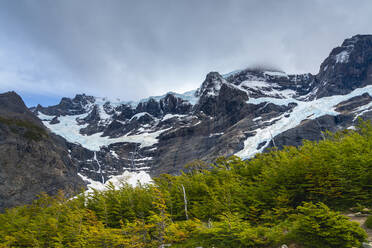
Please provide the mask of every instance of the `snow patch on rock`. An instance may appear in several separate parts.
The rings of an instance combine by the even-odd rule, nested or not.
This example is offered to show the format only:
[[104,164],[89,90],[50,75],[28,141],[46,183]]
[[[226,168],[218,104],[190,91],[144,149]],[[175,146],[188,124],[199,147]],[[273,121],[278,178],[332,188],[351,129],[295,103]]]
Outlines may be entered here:
[[99,182],[91,179],[79,173],[78,174],[82,179],[88,183],[87,188],[88,186],[88,190],[84,193],[89,193],[94,191],[95,190],[106,190],[111,183],[113,185],[115,189],[118,189],[124,185],[127,184],[134,187],[140,185],[144,185],[152,183],[152,180],[150,176],[147,172],[143,171],[133,172],[128,171],[124,171],[123,174],[115,176],[111,176],[111,178],[104,183]]
[[176,117],[178,118],[182,118],[188,115],[173,114],[167,114],[162,118],[162,122],[163,121]]
[[286,73],[279,71],[265,71],[264,74],[265,76],[278,77],[283,77],[288,78],[288,75]]
[[234,71],[221,75],[224,79],[227,79],[228,77],[236,75],[242,72],[244,70],[234,70]]
[[338,54],[336,55],[335,56],[336,63],[347,63],[349,59],[349,52],[347,51],[343,51]]

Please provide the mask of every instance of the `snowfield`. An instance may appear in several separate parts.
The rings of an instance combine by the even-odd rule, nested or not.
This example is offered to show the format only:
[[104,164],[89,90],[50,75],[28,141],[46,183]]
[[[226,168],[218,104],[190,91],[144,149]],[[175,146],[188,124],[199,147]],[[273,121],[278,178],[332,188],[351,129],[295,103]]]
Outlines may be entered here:
[[104,137],[100,136],[104,133],[98,133],[91,135],[84,135],[79,132],[81,128],[88,126],[86,125],[79,125],[76,120],[76,118],[85,118],[88,114],[77,115],[63,116],[58,117],[60,123],[54,124],[50,124],[48,120],[52,119],[55,116],[49,116],[39,113],[38,117],[43,120],[44,125],[48,128],[54,133],[63,137],[68,141],[72,143],[80,144],[84,147],[90,150],[95,151],[99,151],[101,146],[107,146],[114,143],[121,142],[125,142],[140,143],[140,148],[151,146],[158,142],[157,138],[160,134],[169,129],[165,129],[154,132],[145,132],[140,134],[130,135],[125,135],[121,137],[115,138]]
[[91,179],[79,173],[78,174],[84,181],[88,183],[87,187],[89,188],[84,192],[87,193],[93,192],[93,190],[106,190],[109,185],[111,184],[113,185],[115,189],[119,189],[122,185],[128,184],[134,187],[139,185],[143,185],[152,183],[152,180],[149,174],[144,171],[134,172],[124,171],[124,173],[120,175],[114,176],[112,176],[109,180],[104,183],[99,182]]

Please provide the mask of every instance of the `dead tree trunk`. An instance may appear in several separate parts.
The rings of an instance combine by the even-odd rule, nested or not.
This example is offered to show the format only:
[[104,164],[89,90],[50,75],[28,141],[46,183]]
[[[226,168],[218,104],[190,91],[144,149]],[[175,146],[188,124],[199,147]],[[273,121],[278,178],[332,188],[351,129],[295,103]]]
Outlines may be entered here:
[[188,220],[187,204],[187,199],[185,189],[182,183],[181,187],[182,185],[184,200],[185,212],[186,220]]

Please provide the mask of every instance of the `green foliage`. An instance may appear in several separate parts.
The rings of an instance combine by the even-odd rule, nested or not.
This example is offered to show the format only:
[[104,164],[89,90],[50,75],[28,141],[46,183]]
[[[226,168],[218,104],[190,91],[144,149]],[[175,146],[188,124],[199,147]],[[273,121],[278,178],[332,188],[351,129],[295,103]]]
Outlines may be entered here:
[[[306,142],[300,147],[286,147],[280,151],[276,150],[263,154],[259,154],[251,160],[243,161],[239,157],[219,158],[211,165],[199,161],[189,164],[184,172],[177,176],[165,174],[153,179],[155,184],[132,187],[125,184],[118,190],[111,185],[104,191],[98,191],[67,201],[61,196],[54,197],[43,196],[31,205],[10,209],[5,213],[0,215],[0,247],[158,247],[164,244],[170,244],[175,247],[277,247],[285,242],[290,242],[307,247],[357,247],[365,237],[364,231],[355,223],[351,222],[332,210],[344,210],[354,207],[372,206],[372,124],[362,121],[355,131],[345,131],[333,134],[327,133],[327,139],[319,142]],[[185,195],[187,202],[187,217],[185,211]]]
[[125,183],[119,190],[115,190],[113,185],[111,185],[104,191],[95,191],[86,198],[86,208],[87,208],[95,212],[98,218],[106,225],[113,228],[117,228],[121,226],[121,222],[132,221],[139,218],[143,219],[150,216],[150,212],[153,208],[152,203],[154,199],[150,186],[144,186],[132,187]]
[[236,215],[228,215],[221,217],[221,221],[211,223],[203,225],[199,225],[190,238],[179,247],[214,247],[218,248],[229,247],[271,247],[280,243],[279,241],[283,238],[284,233],[282,227],[269,228],[261,226],[255,227],[251,226],[248,222],[244,221]]
[[348,218],[335,212],[330,210],[325,204],[321,203],[315,205],[311,203],[305,203],[304,205],[297,208],[299,212],[293,227],[287,236],[288,240],[302,245],[306,248],[318,247],[327,248],[337,247],[344,248],[359,247],[366,237],[366,233],[357,223],[349,221]]
[[371,215],[369,216],[368,216],[365,222],[365,226],[370,229],[372,229],[372,215]]
[[102,223],[98,221],[93,212],[83,208],[80,200],[68,201],[61,194],[56,197],[50,197],[45,194],[31,205],[10,209],[4,214],[0,215],[0,247],[106,247],[113,247],[120,242],[120,236],[104,227]]

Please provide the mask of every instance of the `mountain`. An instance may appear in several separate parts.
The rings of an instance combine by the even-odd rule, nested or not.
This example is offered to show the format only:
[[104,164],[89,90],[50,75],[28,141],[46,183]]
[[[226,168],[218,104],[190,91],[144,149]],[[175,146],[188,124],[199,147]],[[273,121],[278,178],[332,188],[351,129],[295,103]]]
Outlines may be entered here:
[[83,180],[77,174],[78,168],[72,161],[68,153],[65,140],[50,132],[42,123],[25,105],[20,96],[13,92],[0,94],[0,210],[22,204],[29,203],[36,198],[36,196],[42,192],[55,195],[59,190],[63,190],[67,196],[72,196],[85,187]]
[[116,99],[101,98],[80,94],[71,99],[64,97],[58,105],[45,107],[39,105],[30,110],[54,133],[66,138],[69,155],[77,166],[81,176],[94,183],[103,183],[115,176],[121,175],[126,171],[148,172],[152,175],[167,173],[178,174],[185,164],[194,160],[212,161],[219,156],[237,155],[245,159],[251,158],[256,153],[266,151],[274,146],[280,148],[289,145],[300,145],[303,139],[316,140],[323,138],[322,132],[329,130],[352,129],[357,122],[358,117],[372,120],[372,35],[357,35],[344,41],[340,47],[334,48],[321,65],[318,74],[287,75],[285,72],[261,69],[245,69],[222,75],[217,72],[210,72],[197,90],[181,94],[171,92],[162,96],[152,97],[135,102],[127,102]]

